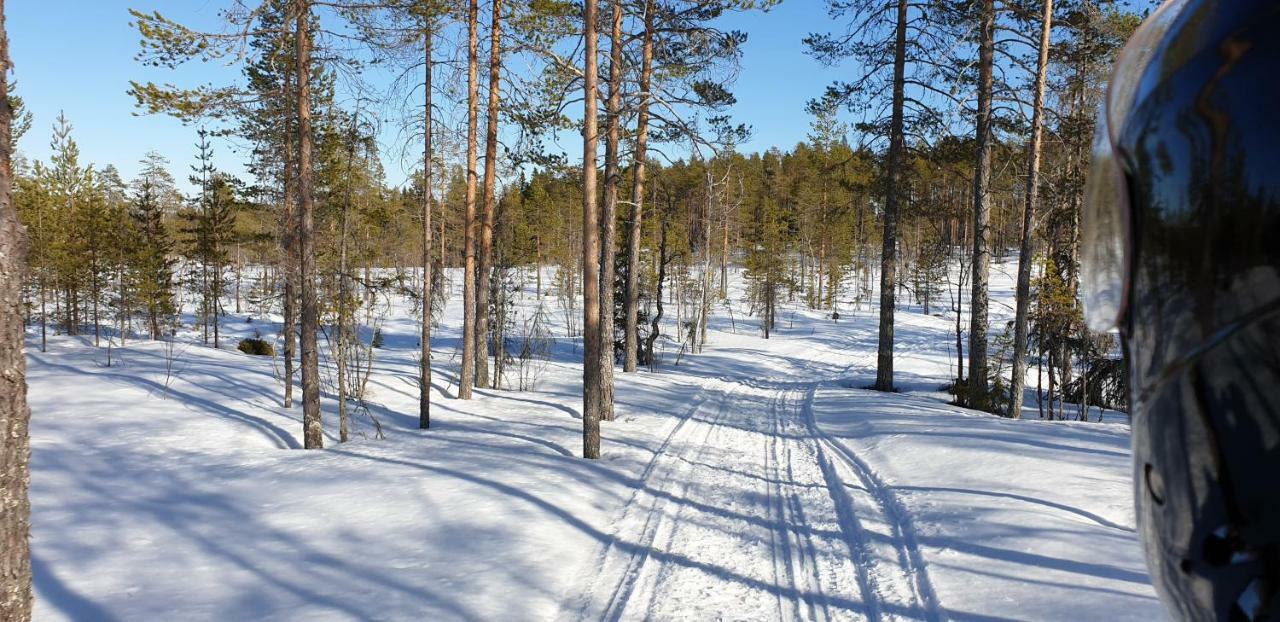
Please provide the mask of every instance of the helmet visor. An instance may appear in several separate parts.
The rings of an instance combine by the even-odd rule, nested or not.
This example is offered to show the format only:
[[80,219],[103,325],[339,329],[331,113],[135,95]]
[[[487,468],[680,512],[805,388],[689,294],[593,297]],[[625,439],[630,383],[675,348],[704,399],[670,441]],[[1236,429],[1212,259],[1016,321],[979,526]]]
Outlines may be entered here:
[[1128,287],[1129,257],[1129,208],[1127,182],[1114,153],[1107,125],[1106,103],[1099,110],[1093,145],[1091,163],[1086,187],[1081,226],[1081,296],[1086,324],[1095,331],[1105,331],[1117,326],[1124,312]]
[[1092,159],[1086,185],[1081,223],[1081,299],[1087,326],[1096,331],[1106,331],[1118,326],[1126,310],[1129,289],[1130,243],[1130,187],[1114,150],[1115,132],[1127,117],[1135,103],[1143,74],[1151,62],[1161,42],[1186,4],[1186,0],[1167,0],[1140,26],[1118,55],[1106,97],[1099,108],[1092,150]]

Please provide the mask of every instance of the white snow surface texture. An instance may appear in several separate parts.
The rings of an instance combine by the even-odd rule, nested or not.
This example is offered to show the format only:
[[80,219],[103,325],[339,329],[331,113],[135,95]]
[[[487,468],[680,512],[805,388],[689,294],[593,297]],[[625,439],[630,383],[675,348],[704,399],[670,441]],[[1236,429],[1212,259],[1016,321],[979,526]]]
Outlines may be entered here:
[[[46,354],[29,344],[33,450],[33,548],[38,620],[1152,620],[1166,617],[1149,582],[1133,524],[1128,429],[1123,416],[1108,412],[1108,423],[1041,422],[1030,399],[1024,420],[1014,421],[950,406],[941,388],[953,373],[954,318],[903,305],[897,311],[897,395],[873,392],[878,311],[845,304],[837,321],[792,302],[767,341],[748,312],[742,276],[735,269],[727,307],[718,302],[704,351],[678,355],[679,343],[664,338],[662,362],[652,371],[617,375],[617,421],[603,423],[603,459],[589,462],[581,456],[581,340],[567,339],[554,296],[542,297],[557,337],[550,362],[533,391],[479,390],[471,402],[455,399],[462,292],[455,287],[435,336],[432,428],[417,430],[417,323],[407,300],[391,300],[366,397],[386,436],[377,440],[368,414],[355,414],[352,442],[337,443],[336,403],[325,395],[326,450],[301,451],[301,409],[280,406],[279,359],[241,355],[233,346],[244,335],[277,336],[279,317],[227,316],[222,350],[201,346],[191,329],[180,335],[168,381],[163,344],[136,339],[108,354],[85,338],[54,337]],[[1010,315],[1013,264],[994,264],[992,333],[1001,332]],[[530,277],[516,308],[518,326],[539,303]]]

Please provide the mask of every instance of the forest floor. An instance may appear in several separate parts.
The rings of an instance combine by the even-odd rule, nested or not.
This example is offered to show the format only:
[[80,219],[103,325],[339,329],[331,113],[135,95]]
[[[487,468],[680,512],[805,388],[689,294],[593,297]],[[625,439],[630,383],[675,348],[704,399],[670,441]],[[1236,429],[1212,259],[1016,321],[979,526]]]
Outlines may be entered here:
[[[868,391],[875,374],[876,310],[842,309],[839,320],[788,305],[772,338],[763,340],[743,301],[743,283],[736,275],[727,306],[718,304],[703,352],[681,354],[671,340],[656,371],[617,375],[617,420],[603,425],[603,459],[581,460],[580,341],[567,339],[555,297],[533,295],[531,282],[516,305],[518,327],[541,303],[558,337],[532,391],[477,390],[473,401],[455,400],[461,292],[450,299],[433,343],[435,376],[431,430],[417,430],[417,325],[407,301],[389,302],[363,409],[353,416],[353,441],[337,443],[336,404],[325,396],[326,450],[301,452],[301,409],[280,406],[279,359],[246,356],[232,349],[240,337],[278,332],[277,317],[228,316],[222,351],[206,347],[187,329],[174,347],[142,340],[111,351],[92,347],[92,337],[56,337],[45,353],[29,342],[33,451],[33,556],[39,620],[564,620],[1163,619],[1147,576],[1134,527],[1127,423],[1113,412],[1106,423],[1012,421],[951,406],[941,388],[953,373],[954,320],[905,307],[897,313],[897,395]],[[996,265],[991,323],[1002,331],[1011,297],[1007,266]]]

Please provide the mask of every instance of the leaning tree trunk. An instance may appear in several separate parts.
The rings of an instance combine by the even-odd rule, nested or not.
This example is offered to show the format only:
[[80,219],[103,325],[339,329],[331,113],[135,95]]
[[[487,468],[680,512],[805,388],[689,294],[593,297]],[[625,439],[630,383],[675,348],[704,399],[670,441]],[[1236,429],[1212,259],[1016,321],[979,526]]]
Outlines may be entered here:
[[989,411],[987,343],[988,297],[988,279],[990,256],[990,204],[989,197],[991,166],[991,125],[994,43],[994,0],[983,0],[981,11],[978,98],[978,106],[976,124],[977,159],[974,179],[973,240],[971,291],[970,343],[969,347],[970,367],[967,402],[970,407]]
[[1044,99],[1053,15],[1053,0],[1045,0],[1043,9],[1039,55],[1034,93],[1031,139],[1028,148],[1029,165],[1023,218],[1016,291],[1015,329],[1013,349],[1008,416],[1020,419],[1022,409],[1026,367],[1026,353],[1028,337],[1028,313],[1030,293],[1030,278],[1032,262],[1032,238],[1035,212],[1037,207],[1041,151]]
[[901,191],[905,143],[904,130],[905,74],[906,33],[908,17],[908,0],[898,0],[897,13],[893,88],[889,152],[888,156],[889,176],[884,214],[881,267],[879,333],[876,382],[874,389],[882,391],[894,391],[893,377],[894,327],[897,251],[896,239],[899,196]]
[[304,444],[306,449],[318,449],[323,447],[317,337],[319,320],[315,276],[314,195],[312,161],[311,84],[311,45],[309,28],[311,0],[298,0],[295,32],[297,63],[297,114],[299,150],[298,158],[297,187],[299,198],[299,229],[301,320],[301,360]]
[[475,359],[476,372],[475,381],[476,385],[483,388],[496,388],[497,382],[490,383],[488,365],[489,317],[490,290],[493,265],[493,231],[496,219],[496,173],[499,120],[498,112],[501,62],[501,0],[492,0],[492,12],[490,38],[489,78],[482,206],[483,211],[479,234],[479,254],[477,281],[475,336],[477,351]]
[[653,61],[653,0],[647,0],[645,4],[644,27],[642,50],[642,66],[639,87],[639,98],[633,169],[632,214],[627,233],[628,251],[624,304],[625,318],[625,335],[624,372],[635,372],[637,368],[638,350],[638,316],[640,256],[642,233],[650,98],[649,94]]
[[433,158],[432,127],[433,123],[432,80],[432,54],[433,36],[431,23],[428,21],[423,33],[424,53],[424,83],[425,97],[424,120],[424,156],[422,210],[422,254],[423,270],[421,335],[420,340],[420,374],[419,429],[428,429],[430,425],[431,355],[431,330],[433,293],[432,280],[432,221],[431,206],[433,199]]
[[622,32],[623,6],[621,0],[613,0],[610,42],[610,69],[608,99],[606,104],[607,112],[604,203],[601,215],[600,298],[600,328],[601,418],[606,421],[614,420],[614,386],[613,374],[614,352],[614,308],[616,237],[616,212],[620,179],[619,154],[622,76]]
[[[22,293],[27,245],[25,231],[18,221],[12,198],[11,146],[9,142],[12,113],[7,97],[0,97],[0,620],[23,622],[31,620],[32,611],[32,570],[29,551],[30,504],[28,495],[30,451],[28,430],[29,416],[26,394]],[[0,94],[7,93],[9,64],[8,43],[4,18],[4,1],[0,0]]]
[[468,10],[468,65],[467,108],[466,187],[464,199],[464,229],[463,252],[464,260],[463,289],[463,347],[458,392],[459,399],[471,399],[474,380],[476,349],[476,230],[476,190],[478,94],[478,0],[470,0]]
[[583,429],[583,458],[596,459],[600,457],[601,378],[600,361],[600,264],[599,221],[597,210],[597,180],[596,159],[598,135],[596,93],[598,79],[597,0],[584,0],[584,29],[585,51],[583,89],[584,99],[583,130],[583,275],[583,335],[584,347],[583,370]]

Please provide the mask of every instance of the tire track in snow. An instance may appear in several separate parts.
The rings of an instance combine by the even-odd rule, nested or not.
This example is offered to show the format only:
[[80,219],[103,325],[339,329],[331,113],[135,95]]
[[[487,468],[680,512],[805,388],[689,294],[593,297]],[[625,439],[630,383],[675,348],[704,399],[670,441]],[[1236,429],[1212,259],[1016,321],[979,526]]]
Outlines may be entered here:
[[[613,522],[615,528],[611,539],[597,561],[595,578],[579,602],[575,618],[581,620],[619,620],[642,578],[643,572],[666,522],[667,508],[690,486],[690,481],[682,477],[702,456],[709,444],[707,440],[717,427],[726,410],[730,396],[737,390],[736,384],[720,392],[719,408],[713,421],[702,423],[707,432],[699,443],[685,443],[697,447],[692,460],[666,453],[675,441],[694,434],[689,423],[710,399],[709,387],[719,379],[712,379],[702,384],[700,395],[663,440],[639,477],[638,485],[619,516]],[[601,603],[598,594],[606,587],[608,598]]]
[[[818,427],[812,407],[820,382],[720,378],[704,381],[701,394],[670,431],[642,471],[637,488],[615,520],[613,536],[601,552],[588,588],[567,604],[564,617],[583,620],[662,619],[675,613],[736,618],[732,610],[763,612],[776,607],[771,615],[783,620],[906,619],[944,620],[946,615],[934,594],[909,516],[890,489],[866,463]],[[714,401],[716,414],[699,415]],[[754,507],[756,513],[739,509],[741,502]]]
[[[772,395],[768,411],[771,427],[764,446],[764,468],[768,480],[765,485],[768,512],[772,528],[770,532],[772,560],[775,584],[781,585],[784,576],[793,596],[789,603],[785,599],[781,590],[776,591],[779,619],[800,619],[805,604],[799,594],[801,586],[797,580],[797,571],[792,550],[787,511],[782,490],[782,476],[779,468],[780,412],[779,405],[782,399],[782,392]],[[791,616],[787,616],[786,606],[789,604]]]
[[[793,589],[793,619],[801,619],[806,611],[808,620],[832,620],[831,603],[825,586],[823,568],[839,564],[838,560],[822,559],[813,535],[813,527],[804,510],[804,503],[796,482],[803,476],[797,473],[797,465],[815,457],[815,452],[807,451],[799,436],[793,434],[786,424],[794,417],[794,406],[787,401],[792,389],[782,388],[774,394],[770,409],[771,428],[769,461],[774,490],[773,506],[777,507],[776,522],[783,545],[787,574]],[[785,481],[788,490],[782,490]],[[838,511],[835,517],[838,526]]]
[[[820,382],[814,382],[806,389],[802,409],[809,432],[818,443],[827,486],[832,498],[848,517],[852,532],[847,532],[846,540],[852,549],[859,549],[859,579],[864,588],[875,594],[878,601],[873,619],[899,616],[883,611],[889,603],[895,604],[907,614],[931,621],[945,620],[947,616],[936,595],[918,544],[915,529],[909,514],[892,490],[865,461],[817,425],[813,404]],[[877,560],[876,547],[867,536],[866,518],[878,518],[890,529],[889,540],[895,552],[897,564],[889,567]],[[853,474],[862,485],[860,498],[855,498],[839,474],[840,466]],[[909,601],[894,603],[904,594],[910,594]],[[833,463],[823,450],[824,446],[837,460]],[[867,517],[867,508],[873,516]],[[847,524],[842,519],[842,529]]]

